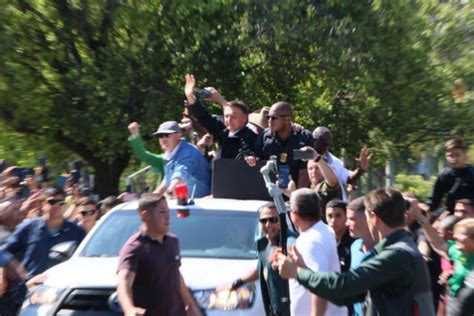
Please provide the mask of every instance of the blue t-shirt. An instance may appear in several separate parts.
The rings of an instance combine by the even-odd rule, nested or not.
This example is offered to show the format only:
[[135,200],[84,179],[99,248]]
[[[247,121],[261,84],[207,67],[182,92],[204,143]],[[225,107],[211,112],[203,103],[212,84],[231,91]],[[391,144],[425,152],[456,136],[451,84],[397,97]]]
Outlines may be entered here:
[[10,262],[13,260],[13,257],[8,251],[4,250],[0,250],[0,267],[4,267]]
[[85,236],[84,230],[73,222],[65,221],[56,233],[51,235],[46,225],[44,217],[39,218],[24,220],[4,242],[0,250],[5,250],[11,253],[22,265],[28,271],[28,279],[43,272],[58,263],[49,258],[49,253],[52,247],[60,243],[68,241],[75,241],[78,245]]
[[[351,256],[351,260],[350,269],[354,269],[360,266],[362,262],[374,255],[373,251],[371,250],[366,253],[364,253],[362,248],[363,244],[363,240],[364,239],[360,238],[355,240],[352,244],[350,248]],[[364,303],[363,302],[359,303],[353,303],[353,316],[364,316]]]

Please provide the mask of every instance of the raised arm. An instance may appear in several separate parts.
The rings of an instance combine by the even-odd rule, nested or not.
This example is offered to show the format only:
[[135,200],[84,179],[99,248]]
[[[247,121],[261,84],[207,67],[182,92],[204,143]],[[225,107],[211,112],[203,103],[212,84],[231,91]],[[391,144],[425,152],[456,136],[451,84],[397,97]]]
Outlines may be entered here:
[[163,167],[164,163],[162,155],[152,153],[146,150],[139,132],[139,124],[136,122],[132,122],[128,127],[130,134],[130,136],[128,140],[134,154],[138,159],[158,169],[163,173]]
[[348,183],[353,184],[359,180],[363,173],[367,172],[369,167],[371,158],[373,157],[373,153],[371,153],[367,147],[363,147],[362,149],[361,147],[359,158],[356,159],[357,163],[357,168],[350,172],[349,176]]
[[426,237],[432,248],[441,256],[449,260],[448,251],[448,246],[444,239],[440,236],[435,228],[431,224],[428,217],[424,215],[419,207],[415,201],[410,200],[411,206],[409,212],[413,212],[425,234]]

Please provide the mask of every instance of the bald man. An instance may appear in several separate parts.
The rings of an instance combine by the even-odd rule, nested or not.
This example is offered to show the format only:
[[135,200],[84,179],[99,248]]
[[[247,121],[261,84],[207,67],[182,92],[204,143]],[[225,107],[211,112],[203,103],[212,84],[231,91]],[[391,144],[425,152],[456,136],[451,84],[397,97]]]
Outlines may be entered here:
[[304,129],[294,128],[292,121],[293,116],[292,107],[289,103],[281,101],[272,105],[267,117],[269,126],[257,139],[255,146],[255,153],[258,158],[268,160],[272,155],[277,156],[278,163],[285,154],[286,160],[289,167],[291,177],[296,183],[298,188],[309,186],[309,181],[306,163],[301,160],[297,160],[293,159],[293,150],[301,148],[305,146],[313,146],[313,141],[311,133]]
[[329,152],[329,148],[332,144],[333,136],[328,127],[320,126],[313,131],[314,147],[318,153],[324,156],[326,161],[331,167],[338,178],[343,195],[343,200],[348,202],[348,196],[346,187],[348,183],[353,184],[360,178],[362,174],[368,170],[369,164],[372,157],[372,153],[370,153],[367,147],[363,147],[360,152],[360,156],[357,160],[357,168],[352,171],[348,170],[340,159]]

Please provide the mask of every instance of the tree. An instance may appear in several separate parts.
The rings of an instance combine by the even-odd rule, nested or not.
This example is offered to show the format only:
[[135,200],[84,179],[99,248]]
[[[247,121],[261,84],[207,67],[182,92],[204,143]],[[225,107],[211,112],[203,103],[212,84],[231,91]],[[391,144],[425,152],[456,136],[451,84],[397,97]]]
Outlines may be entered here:
[[[318,125],[330,126],[335,136],[337,150],[346,149],[348,156],[354,157],[363,144],[376,148],[381,166],[384,157],[409,151],[411,146],[428,141],[439,141],[455,131],[465,135],[473,131],[467,115],[473,113],[469,102],[455,103],[452,97],[453,79],[462,79],[468,87],[472,86],[472,71],[466,76],[460,76],[464,68],[456,65],[469,56],[469,48],[463,49],[461,55],[453,55],[456,46],[447,45],[447,35],[440,32],[429,32],[449,23],[464,44],[468,38],[460,32],[469,20],[464,8],[472,9],[472,5],[450,7],[449,14],[442,14],[444,4],[394,0],[353,1],[217,0],[201,2],[186,0],[179,1],[57,0],[50,1],[0,0],[0,70],[0,120],[18,132],[39,135],[46,142],[58,144],[86,160],[96,172],[97,191],[102,195],[117,193],[120,175],[129,162],[130,155],[126,142],[126,127],[131,120],[139,120],[144,135],[149,135],[162,120],[179,119],[183,101],[182,90],[184,73],[191,72],[197,76],[199,86],[214,85],[229,99],[241,98],[254,109],[273,104],[277,99],[284,99],[295,105],[296,120],[311,129]],[[443,58],[445,49],[450,52],[449,58]],[[153,142],[149,147],[159,150]],[[433,22],[432,15],[441,17]]]

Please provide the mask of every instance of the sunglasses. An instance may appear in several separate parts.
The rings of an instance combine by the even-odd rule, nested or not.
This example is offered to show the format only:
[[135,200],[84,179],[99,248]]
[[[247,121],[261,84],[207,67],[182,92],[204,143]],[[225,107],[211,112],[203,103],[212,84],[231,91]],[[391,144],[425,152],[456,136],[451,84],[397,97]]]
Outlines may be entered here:
[[272,121],[280,119],[280,118],[289,117],[289,115],[268,115],[266,116],[267,120]]
[[270,224],[275,224],[279,222],[279,217],[269,217],[267,218],[260,218],[259,221],[261,224],[266,224],[268,222],[272,223]]
[[51,206],[58,205],[64,205],[65,203],[65,201],[60,199],[50,199],[45,202],[49,203]]
[[96,210],[83,210],[85,211],[81,211],[80,214],[83,216],[88,216],[92,215],[96,213]]
[[176,134],[174,133],[170,134],[159,134],[156,136],[160,139],[163,138],[167,138],[171,135]]

